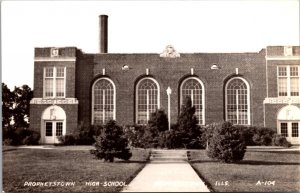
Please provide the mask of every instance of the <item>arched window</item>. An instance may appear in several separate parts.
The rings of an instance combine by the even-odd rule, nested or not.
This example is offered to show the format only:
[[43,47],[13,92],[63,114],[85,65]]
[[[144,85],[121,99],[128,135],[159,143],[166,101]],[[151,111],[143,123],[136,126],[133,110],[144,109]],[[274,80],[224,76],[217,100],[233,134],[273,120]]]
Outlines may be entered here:
[[250,125],[250,91],[248,82],[244,79],[240,77],[234,77],[227,82],[225,88],[225,94],[226,100],[225,98],[226,117],[226,121],[228,121],[234,124],[249,125]]
[[194,77],[192,77],[185,79],[182,83],[180,89],[180,104],[182,105],[184,100],[186,97],[190,97],[192,102],[192,105],[195,106],[196,110],[195,114],[198,120],[200,125],[204,125],[205,123],[205,118],[204,111],[205,113],[204,96],[204,88],[203,84],[198,78]]
[[115,100],[116,93],[114,84],[110,79],[106,78],[101,78],[97,80],[96,80],[92,87],[92,124],[98,125],[101,124],[105,124],[107,121],[112,119],[115,120],[115,113],[116,109]]
[[155,79],[148,77],[139,81],[136,87],[136,123],[139,124],[147,124],[148,121],[150,117],[151,113],[155,112],[160,106],[160,100],[159,85]]

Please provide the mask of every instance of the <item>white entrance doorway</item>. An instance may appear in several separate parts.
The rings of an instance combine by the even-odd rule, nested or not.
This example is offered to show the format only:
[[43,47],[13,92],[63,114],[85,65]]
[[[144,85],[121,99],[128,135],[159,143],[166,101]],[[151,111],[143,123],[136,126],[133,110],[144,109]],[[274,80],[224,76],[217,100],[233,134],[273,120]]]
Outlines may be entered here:
[[59,143],[59,142],[58,138],[62,136],[63,128],[63,121],[45,121],[45,143],[49,144],[55,143]]
[[66,116],[65,112],[61,107],[54,105],[45,109],[42,115],[41,132],[41,143],[46,144],[52,144],[59,143],[59,137],[60,137],[66,134]]
[[278,112],[277,119],[278,121],[277,132],[286,138],[292,144],[300,144],[300,134],[299,136],[300,130],[300,109],[297,107],[293,105],[289,105],[284,107]]

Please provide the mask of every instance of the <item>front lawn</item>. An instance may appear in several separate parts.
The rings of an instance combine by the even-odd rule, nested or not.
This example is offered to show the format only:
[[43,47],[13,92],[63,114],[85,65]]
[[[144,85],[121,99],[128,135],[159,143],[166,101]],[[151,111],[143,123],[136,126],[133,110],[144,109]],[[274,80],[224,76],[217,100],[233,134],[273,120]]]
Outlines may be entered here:
[[[207,157],[205,150],[190,150],[190,163],[200,176],[207,182],[209,187],[214,191],[219,192],[231,191],[232,192],[290,192],[296,192],[300,191],[300,152],[258,152],[247,150],[243,161],[233,164],[220,163]],[[225,185],[227,180],[229,186]]]
[[[133,178],[144,166],[149,155],[149,150],[137,149],[132,150],[133,155],[129,162],[116,159],[114,163],[108,163],[101,160],[95,159],[93,155],[87,150],[76,150],[78,151],[61,149],[16,149],[9,151],[3,151],[3,190],[6,192],[114,192],[119,191],[123,188],[118,183],[113,184],[112,182],[123,182],[128,184]],[[86,185],[87,182],[95,182],[93,187]],[[69,184],[67,187],[67,182],[75,182],[75,185]],[[37,185],[38,182],[43,182],[43,185]],[[29,186],[30,182],[36,183]],[[44,183],[48,181],[48,185]],[[104,186],[105,184],[111,186]],[[99,187],[97,184],[99,181]]]

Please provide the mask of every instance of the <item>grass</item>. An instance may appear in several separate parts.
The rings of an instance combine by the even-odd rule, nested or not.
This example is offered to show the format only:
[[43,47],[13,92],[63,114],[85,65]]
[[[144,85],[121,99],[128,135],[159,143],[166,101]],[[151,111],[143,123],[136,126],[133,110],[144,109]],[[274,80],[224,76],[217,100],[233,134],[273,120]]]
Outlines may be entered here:
[[[102,184],[106,182],[116,181],[123,182],[127,184],[131,181],[144,166],[149,155],[149,151],[141,149],[132,149],[133,157],[128,161],[124,161],[116,159],[114,163],[108,163],[97,159],[87,150],[78,150],[78,151],[62,149],[16,149],[9,151],[3,151],[3,190],[6,192],[115,192],[119,191],[123,188],[119,186],[103,186]],[[24,186],[26,182],[75,182],[75,186],[60,186],[44,187],[38,186],[32,187]],[[86,183],[91,181],[96,182],[100,182],[100,186],[87,186]]]
[[[247,151],[245,155],[244,160],[238,163],[232,164],[221,163],[213,160],[207,157],[205,150],[194,150],[190,152],[190,162],[192,166],[204,181],[208,184],[208,187],[217,192],[292,192],[296,192],[300,191],[300,152],[263,152]],[[275,181],[275,185],[256,185],[258,181],[262,182],[269,181]],[[220,186],[216,185],[216,181],[228,181],[229,186]]]

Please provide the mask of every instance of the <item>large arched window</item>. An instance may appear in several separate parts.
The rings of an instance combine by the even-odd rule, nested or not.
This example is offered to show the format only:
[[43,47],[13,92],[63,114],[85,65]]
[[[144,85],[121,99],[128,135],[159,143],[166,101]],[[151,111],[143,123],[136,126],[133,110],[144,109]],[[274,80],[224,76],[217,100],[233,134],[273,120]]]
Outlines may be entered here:
[[250,91],[248,82],[244,79],[240,77],[234,77],[227,82],[225,88],[225,96],[226,120],[234,124],[249,125],[250,125]]
[[137,84],[136,89],[136,123],[139,124],[147,124],[148,121],[150,117],[151,113],[156,111],[156,109],[159,109],[160,105],[160,92],[159,85],[155,79],[149,77],[141,79]]
[[110,79],[106,78],[101,78],[97,80],[93,83],[92,90],[92,124],[98,125],[101,124],[105,124],[107,121],[112,119],[115,120],[115,113],[116,109],[115,100],[116,93],[114,84]]
[[204,88],[203,84],[198,78],[194,77],[190,77],[190,78],[185,79],[182,83],[180,87],[180,104],[182,105],[184,100],[186,97],[190,97],[192,102],[192,105],[195,106],[196,110],[195,114],[198,120],[200,125],[204,125],[205,123],[205,118],[204,111],[205,113],[204,96]]

